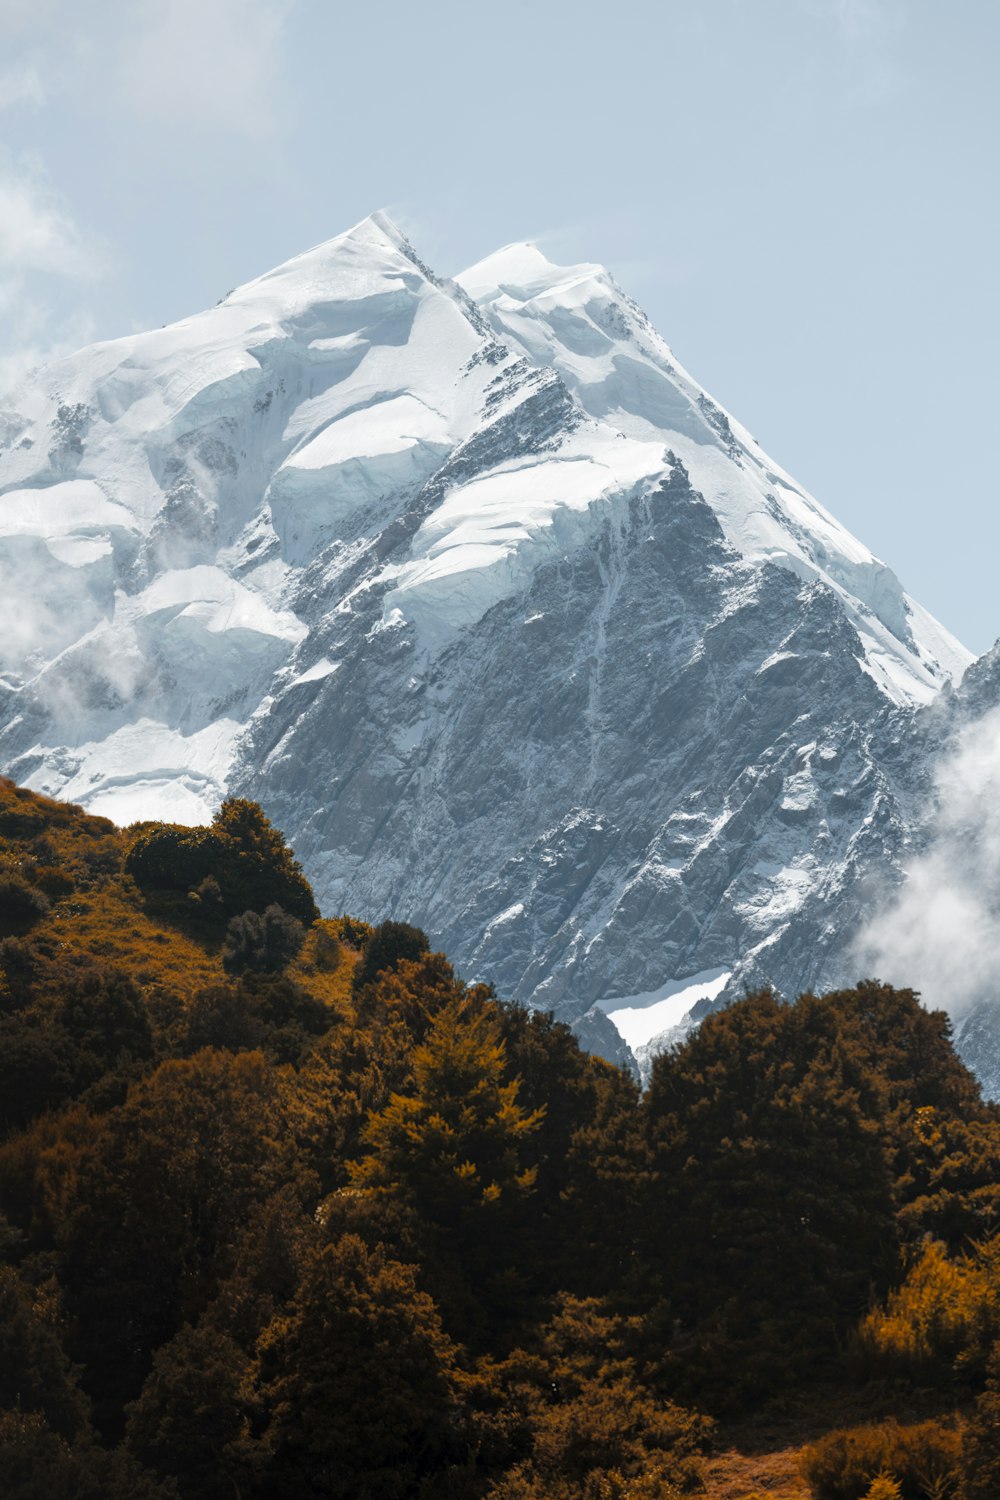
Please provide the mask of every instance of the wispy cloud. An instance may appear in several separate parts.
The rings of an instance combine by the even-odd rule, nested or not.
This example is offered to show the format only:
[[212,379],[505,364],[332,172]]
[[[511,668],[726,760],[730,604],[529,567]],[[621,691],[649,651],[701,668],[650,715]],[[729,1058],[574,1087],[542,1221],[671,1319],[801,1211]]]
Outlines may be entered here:
[[959,1017],[981,998],[1000,995],[1000,708],[962,729],[939,765],[935,779],[935,812],[931,842],[926,852],[910,863],[902,890],[886,912],[877,917],[860,939],[858,958],[867,971],[920,990],[926,1003]]
[[84,279],[102,274],[106,258],[97,238],[88,235],[76,224],[67,204],[51,185],[38,159],[0,157],[0,277],[20,276],[29,273],[45,273]]
[[0,155],[0,348],[0,390],[6,390],[29,368],[80,344],[92,336],[92,321],[81,307],[64,314],[54,311],[47,290],[54,278],[80,283],[92,282],[107,273],[110,257],[102,241],[79,226],[66,202],[53,187],[37,159]]

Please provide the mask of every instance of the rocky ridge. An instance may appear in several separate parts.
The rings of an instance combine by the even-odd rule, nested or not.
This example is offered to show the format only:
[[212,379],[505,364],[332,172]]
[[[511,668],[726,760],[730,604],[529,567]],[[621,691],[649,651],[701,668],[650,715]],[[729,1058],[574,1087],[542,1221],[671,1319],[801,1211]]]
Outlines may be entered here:
[[849,981],[850,946],[877,893],[892,885],[919,839],[930,751],[947,732],[939,693],[971,659],[902,589],[892,573],[790,479],[681,367],[640,311],[599,266],[554,267],[531,246],[510,246],[449,283],[434,276],[395,227],[380,215],[232,293],[215,309],[166,329],[98,346],[45,368],[5,403],[0,431],[1,766],[23,783],[117,818],[205,819],[226,790],[257,797],[294,844],[325,908],[415,920],[472,976],[490,978],[504,995],[555,1010],[597,1051],[647,1054],[703,1009],[766,981],[787,993]]

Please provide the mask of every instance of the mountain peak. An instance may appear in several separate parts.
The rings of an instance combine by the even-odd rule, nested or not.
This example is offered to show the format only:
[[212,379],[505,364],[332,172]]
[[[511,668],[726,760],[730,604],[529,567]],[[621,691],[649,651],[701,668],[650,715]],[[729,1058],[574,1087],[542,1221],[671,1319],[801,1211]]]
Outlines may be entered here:
[[551,262],[533,241],[512,243],[489,255],[455,277],[459,285],[476,301],[487,303],[502,295],[509,295],[523,300],[599,277],[608,277],[605,269],[595,262],[564,266]]
[[326,283],[336,282],[339,290],[346,287],[361,274],[383,275],[415,270],[432,280],[404,233],[382,210],[376,210],[349,229],[302,252],[237,288],[224,299],[226,303],[256,301],[260,296],[300,287],[309,294],[316,294]]
[[512,996],[573,1019],[591,1008],[651,1009],[729,973],[732,985],[832,983],[839,935],[858,919],[868,870],[883,870],[904,844],[906,786],[892,802],[893,728],[967,664],[968,654],[905,596],[896,577],[783,472],[680,366],[641,312],[599,265],[556,266],[535,244],[510,244],[447,284],[426,268],[398,227],[381,211],[232,293],[222,305],[167,328],[78,352],[26,381],[0,425],[0,765],[33,787],[118,819],[204,822],[227,792],[261,798],[293,837],[326,904],[370,916],[406,915]]

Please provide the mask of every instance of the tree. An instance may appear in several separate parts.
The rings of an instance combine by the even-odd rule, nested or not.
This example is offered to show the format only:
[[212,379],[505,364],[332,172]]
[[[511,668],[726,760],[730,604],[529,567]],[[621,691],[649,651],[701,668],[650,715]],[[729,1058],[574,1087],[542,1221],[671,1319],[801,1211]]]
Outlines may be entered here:
[[87,1404],[77,1385],[74,1371],[53,1328],[35,1309],[29,1289],[12,1268],[0,1266],[0,1410],[19,1410],[40,1413],[54,1433],[71,1439],[88,1427]]
[[302,924],[273,902],[261,913],[251,910],[232,918],[228,924],[222,954],[222,964],[226,973],[235,976],[250,972],[276,973],[287,967],[298,955],[302,948],[305,936]]
[[309,885],[280,832],[272,825],[258,804],[246,799],[230,798],[225,800],[213,820],[212,829],[222,842],[221,868],[215,871],[228,906],[233,914],[250,909],[262,912],[273,903],[308,926],[320,915]]
[[129,1406],[126,1434],[128,1448],[144,1466],[178,1480],[185,1500],[226,1500],[236,1492],[250,1454],[250,1406],[246,1384],[246,1360],[235,1343],[217,1328],[185,1326],[156,1352],[151,1370],[137,1400]]
[[177,1490],[171,1485],[163,1485],[153,1476],[141,1469],[127,1452],[110,1452],[86,1441],[72,1444],[51,1429],[40,1414],[17,1410],[0,1413],[0,1492],[6,1500],[177,1500]]
[[291,1497],[319,1493],[333,1500],[400,1500],[415,1493],[420,1479],[444,1467],[457,1452],[454,1349],[442,1331],[435,1305],[417,1286],[414,1268],[389,1259],[381,1247],[368,1250],[359,1238],[348,1235],[322,1248],[309,1265],[298,1293],[287,1312],[277,1316],[261,1338],[259,1373],[262,1395],[270,1415],[264,1439],[269,1452],[268,1493]]
[[417,960],[430,949],[426,934],[420,929],[403,922],[385,921],[377,926],[368,938],[360,961],[355,969],[353,986],[356,993],[382,973],[396,967],[402,959]]
[[393,1094],[383,1109],[371,1118],[361,1137],[369,1152],[350,1168],[356,1187],[396,1196],[413,1209],[427,1230],[430,1283],[451,1327],[461,1326],[464,1338],[482,1337],[488,1320],[511,1316],[525,1287],[518,1263],[527,1206],[537,1172],[525,1159],[527,1143],[543,1120],[543,1110],[527,1111],[518,1103],[519,1079],[506,1077],[506,1057],[495,1006],[476,995],[450,1001],[434,1018],[425,1041],[412,1052],[412,1090]]
[[248,910],[261,912],[274,903],[308,926],[320,915],[308,883],[279,830],[275,829],[257,803],[232,797],[224,802],[209,827],[190,828],[164,824],[142,824],[134,831],[124,867],[146,895],[188,898],[190,892],[198,896],[196,909],[211,921],[235,916]]
[[280,1118],[279,1079],[258,1052],[234,1054],[205,1050],[186,1060],[164,1063],[151,1077],[132,1087],[125,1103],[108,1112],[80,1170],[72,1204],[60,1234],[63,1274],[89,1388],[99,1407],[100,1426],[114,1420],[119,1402],[136,1397],[156,1348],[187,1322],[198,1318],[213,1295],[220,1277],[229,1271],[233,1243],[250,1213],[285,1181],[296,1180]]
[[533,1188],[536,1171],[523,1165],[523,1146],[544,1118],[542,1109],[527,1113],[518,1102],[519,1080],[505,1078],[506,1055],[495,1010],[463,999],[449,1003],[433,1020],[427,1039],[413,1054],[413,1093],[393,1095],[384,1109],[371,1120],[363,1135],[370,1152],[353,1169],[356,1185],[376,1189],[395,1189],[412,1198],[421,1213],[432,1223],[454,1230],[467,1216],[520,1199]]
[[837,1004],[806,996],[790,1007],[764,991],[709,1017],[683,1047],[658,1059],[643,1107],[652,1178],[644,1230],[646,1264],[661,1269],[678,1334],[665,1359],[685,1378],[706,1381],[721,1395],[735,1392],[734,1363],[748,1382],[769,1379],[779,1385],[832,1350],[835,1337],[863,1312],[872,1283],[884,1285],[895,1258],[894,1206],[885,1132],[886,1088]]
[[136,1059],[148,1059],[152,1053],[152,1034],[142,996],[134,981],[126,974],[108,966],[88,965],[69,978],[61,987],[57,1018],[81,1050],[92,1055],[100,1072],[110,1066],[121,1053]]
[[996,1344],[991,1358],[986,1388],[977,1400],[975,1410],[964,1431],[961,1466],[962,1477],[961,1500],[995,1500],[1000,1493],[1000,1344]]

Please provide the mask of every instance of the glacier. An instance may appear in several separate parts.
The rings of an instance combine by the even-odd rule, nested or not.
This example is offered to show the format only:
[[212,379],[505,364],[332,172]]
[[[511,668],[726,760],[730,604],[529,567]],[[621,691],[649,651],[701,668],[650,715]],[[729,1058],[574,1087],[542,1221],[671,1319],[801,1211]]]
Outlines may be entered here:
[[851,946],[879,890],[896,885],[920,834],[928,761],[971,655],[682,368],[638,307],[600,265],[553,266],[534,245],[510,245],[451,280],[437,277],[385,215],[379,214],[232,292],[214,308],[168,327],[93,346],[42,368],[0,401],[0,766],[23,783],[127,823],[149,817],[199,823],[231,792],[258,798],[293,843],[324,907],[377,920],[391,914],[421,924],[467,976],[492,980],[504,996],[555,1011],[594,1049],[630,1063],[629,1036],[645,1060],[710,1008],[761,982],[786,992],[850,981]]

